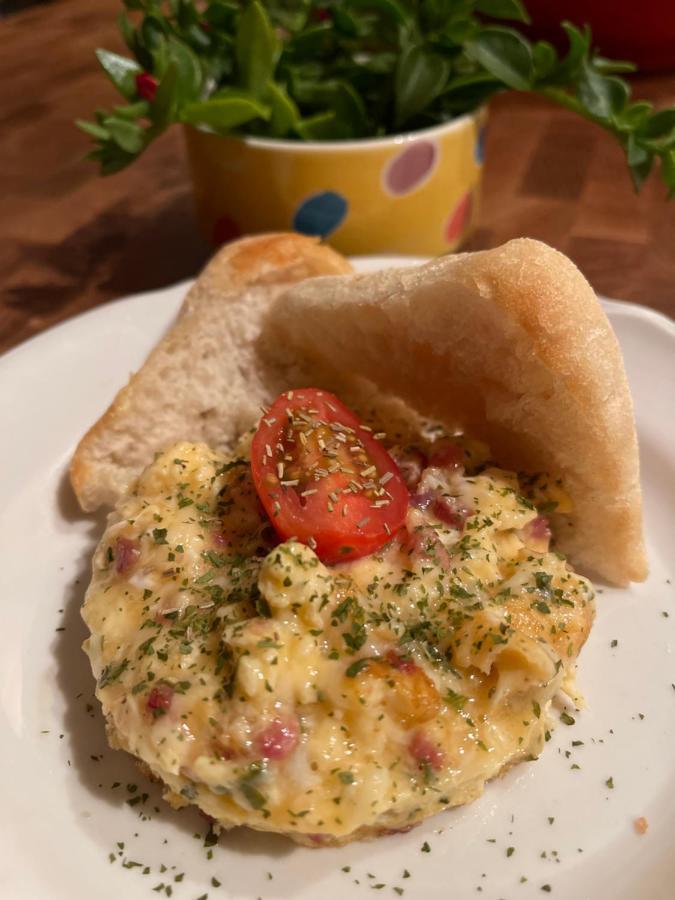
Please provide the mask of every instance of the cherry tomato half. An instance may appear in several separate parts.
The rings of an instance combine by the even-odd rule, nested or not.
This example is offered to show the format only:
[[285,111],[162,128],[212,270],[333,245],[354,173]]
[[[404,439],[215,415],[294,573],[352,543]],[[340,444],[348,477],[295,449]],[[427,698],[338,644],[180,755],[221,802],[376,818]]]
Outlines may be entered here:
[[252,442],[251,467],[257,493],[276,531],[283,540],[293,537],[314,549],[321,560],[330,563],[359,558],[380,549],[398,530],[405,520],[408,503],[408,492],[395,462],[367,426],[332,394],[312,387],[286,392],[278,397],[261,420]]

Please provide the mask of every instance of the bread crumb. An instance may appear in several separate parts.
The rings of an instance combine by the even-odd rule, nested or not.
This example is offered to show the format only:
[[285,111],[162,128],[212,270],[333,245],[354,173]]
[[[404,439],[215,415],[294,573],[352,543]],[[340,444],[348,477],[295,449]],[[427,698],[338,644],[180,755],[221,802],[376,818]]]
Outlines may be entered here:
[[637,834],[643,835],[647,832],[648,828],[648,820],[644,817],[639,817],[634,820],[634,827]]

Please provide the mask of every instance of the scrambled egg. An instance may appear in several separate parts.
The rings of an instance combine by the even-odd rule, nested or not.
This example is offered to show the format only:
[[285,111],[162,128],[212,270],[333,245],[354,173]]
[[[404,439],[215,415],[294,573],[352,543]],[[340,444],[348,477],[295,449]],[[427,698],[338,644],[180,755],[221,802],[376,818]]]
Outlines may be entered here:
[[225,458],[202,444],[180,443],[158,457],[119,504],[98,547],[83,615],[92,635],[86,643],[112,743],[137,756],[167,785],[167,799],[175,805],[194,803],[225,827],[240,825],[280,832],[309,845],[333,844],[407,828],[442,809],[469,802],[482,792],[485,782],[513,763],[539,754],[550,726],[549,707],[558,690],[572,691],[575,661],[593,620],[593,591],[588,581],[572,571],[561,556],[549,550],[547,526],[514,474],[484,465],[429,466],[418,472],[405,527],[378,554],[327,568],[308,546],[292,541],[279,544],[256,499],[245,442],[240,456]]

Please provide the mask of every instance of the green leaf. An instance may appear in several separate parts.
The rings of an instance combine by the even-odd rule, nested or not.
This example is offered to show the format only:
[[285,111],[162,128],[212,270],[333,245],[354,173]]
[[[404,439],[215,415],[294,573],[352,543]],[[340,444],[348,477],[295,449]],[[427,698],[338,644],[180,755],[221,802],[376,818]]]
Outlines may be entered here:
[[139,65],[134,61],[103,49],[98,48],[95,52],[97,59],[108,77],[118,90],[129,100],[136,95],[135,76],[141,72]]
[[134,46],[135,30],[128,16],[124,12],[120,12],[117,18],[117,22],[118,28],[128,48],[133,52]]
[[164,20],[155,15],[146,15],[143,20],[139,31],[139,35],[142,42],[146,49],[152,52],[157,48],[165,36],[165,30]]
[[185,44],[172,38],[166,42],[166,53],[169,65],[173,64],[176,69],[176,77],[175,100],[177,106],[198,98],[200,93],[202,82],[202,73],[199,61],[196,54]]
[[637,70],[637,66],[633,62],[607,59],[596,54],[594,58],[594,64],[598,71],[604,74],[629,73]]
[[175,17],[178,29],[187,32],[201,20],[201,11],[198,10],[193,0],[174,0],[176,6],[172,11]]
[[669,199],[672,199],[675,195],[675,150],[670,150],[661,156],[661,170],[663,179],[669,189]]
[[675,142],[675,108],[661,110],[655,113],[643,123],[639,131],[641,137],[648,143],[650,147],[656,150],[660,150],[669,149]]
[[569,82],[576,79],[582,60],[588,57],[590,50],[590,31],[586,28],[582,31],[575,26],[568,22],[563,22],[562,26],[566,33],[570,46],[567,54],[556,72],[556,82],[561,83]]
[[331,106],[340,121],[344,123],[349,137],[361,137],[367,132],[367,118],[364,103],[357,91],[348,82],[339,82],[334,85]]
[[332,11],[333,26],[337,33],[341,34],[349,38],[355,38],[359,36],[359,26],[357,21],[347,10],[343,9],[337,4]]
[[635,135],[630,134],[627,141],[626,150],[627,161],[630,168],[630,172],[636,191],[639,191],[644,181],[649,174],[653,164],[654,154],[646,149],[637,142]]
[[311,109],[315,108],[325,102],[325,81],[321,76],[321,68],[316,64],[311,62],[303,64],[288,66],[287,71],[289,79],[289,91],[297,103],[302,107],[305,114]]
[[343,6],[357,10],[376,10],[391,18],[394,22],[404,25],[411,21],[411,14],[405,6],[395,0],[346,0]]
[[533,63],[531,44],[516,31],[504,28],[484,28],[475,38],[467,43],[466,48],[467,55],[485,68],[490,73],[509,87],[519,90],[529,90],[532,85]]
[[270,109],[254,100],[244,97],[229,96],[194,102],[186,105],[181,111],[181,121],[198,126],[205,125],[220,133],[226,133],[243,124],[257,118],[269,119],[270,115]]
[[390,75],[394,71],[398,57],[396,53],[383,52],[381,53],[369,53],[361,55],[355,63],[358,69],[356,76],[363,72],[376,75]]
[[444,88],[450,72],[450,65],[447,59],[421,45],[414,44],[407,47],[400,56],[395,75],[395,126],[399,127],[429,106]]
[[[294,99],[308,107],[320,108],[320,115],[330,114],[330,118],[317,120],[317,125],[323,130],[328,129],[323,138],[310,138],[314,139],[338,139],[355,138],[368,133],[369,125],[363,99],[355,88],[346,81],[334,80],[319,81],[299,78],[294,75],[292,81]],[[312,121],[309,127],[314,129],[316,124]]]
[[79,119],[75,120],[75,126],[96,140],[106,141],[105,140],[109,139],[109,133],[104,127],[96,123],[84,120]]
[[222,2],[210,2],[204,11],[204,20],[210,24],[213,28],[227,30],[233,29],[236,16],[239,11],[239,7],[236,3]]
[[300,31],[306,26],[310,10],[310,5],[309,0],[297,0],[293,4],[282,3],[267,4],[268,12],[272,21],[273,25],[284,29],[289,32],[294,33]]
[[144,135],[142,127],[134,122],[115,117],[109,117],[103,121],[103,126],[108,132],[113,141],[123,150],[132,154],[137,154],[144,148]]
[[191,46],[199,50],[208,50],[211,46],[211,39],[200,24],[191,24],[185,31],[185,36],[190,46]]
[[148,116],[150,109],[150,104],[146,101],[138,101],[138,102],[123,106],[117,106],[113,108],[113,112],[116,117],[133,120]]
[[640,101],[630,104],[625,107],[622,113],[618,124],[623,128],[630,131],[638,129],[645,121],[649,116],[653,108],[651,103],[644,101]]
[[330,111],[317,114],[300,120],[296,127],[297,134],[304,140],[309,141],[321,141],[339,139],[341,136],[340,126],[336,114]]
[[501,83],[496,81],[494,77],[491,73],[484,71],[478,71],[476,72],[464,75],[451,76],[442,93],[442,96],[464,90],[466,88],[484,84],[495,84],[501,87]]
[[172,62],[165,72],[159,83],[155,99],[151,108],[151,115],[155,134],[160,133],[170,122],[175,121],[176,105],[177,66]]
[[628,96],[628,87],[623,81],[614,77],[605,76],[596,71],[590,60],[582,60],[577,91],[577,96],[585,108],[591,115],[604,120],[611,120],[615,115],[619,115],[625,106]]
[[516,20],[524,23],[529,24],[531,20],[523,4],[518,0],[477,0],[475,9],[479,12],[492,17],[497,18]]
[[505,89],[503,83],[495,79],[490,73],[481,72],[474,76],[466,76],[466,81],[462,78],[454,79],[449,83],[447,88],[440,96],[437,103],[440,115],[439,122],[445,121],[453,116],[472,111],[484,103],[493,95]]
[[293,37],[292,41],[288,44],[287,51],[292,58],[297,59],[311,57],[321,57],[326,58],[334,52],[335,34],[331,22],[324,22],[317,25],[312,25]]
[[270,107],[271,112],[270,121],[270,133],[276,137],[284,137],[295,130],[300,118],[298,107],[281,84],[269,82],[265,99]]
[[259,0],[253,0],[246,7],[240,17],[236,34],[235,51],[240,85],[259,97],[263,94],[268,82],[272,79],[280,49],[279,43],[266,12]]
[[549,43],[545,41],[538,41],[533,46],[532,50],[535,75],[537,79],[544,79],[554,70],[558,60],[555,48]]
[[452,51],[454,55],[463,52],[464,44],[478,34],[482,28],[475,20],[460,20],[445,24],[442,31],[438,35],[436,39],[437,43],[448,51]]

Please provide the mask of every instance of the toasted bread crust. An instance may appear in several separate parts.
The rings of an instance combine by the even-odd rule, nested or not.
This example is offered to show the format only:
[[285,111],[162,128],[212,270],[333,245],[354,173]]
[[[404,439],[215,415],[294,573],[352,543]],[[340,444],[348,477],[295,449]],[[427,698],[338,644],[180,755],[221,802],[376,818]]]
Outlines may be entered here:
[[494,250],[446,257],[419,267],[337,279],[323,278],[291,289],[271,312],[268,327],[285,336],[294,353],[370,379],[381,389],[401,397],[419,411],[487,440],[500,464],[527,471],[545,471],[562,478],[575,506],[571,515],[552,515],[558,543],[579,567],[620,585],[646,577],[646,561],[643,541],[638,451],[631,399],[618,342],[591,286],[568,258],[540,242],[520,238]]
[[339,254],[312,238],[291,234],[271,234],[242,239],[223,248],[212,259],[189,292],[175,324],[148,357],[143,366],[118,393],[110,407],[81,440],[70,463],[70,481],[84,511],[92,511],[104,504],[113,504],[156,451],[180,438],[209,441],[216,447],[224,448],[255,420],[260,403],[265,399],[264,361],[258,359],[255,343],[262,318],[273,299],[293,283],[316,275],[350,273],[351,267]]
[[582,569],[620,585],[646,577],[637,444],[631,399],[618,343],[597,298],[583,276],[566,257],[543,244],[522,238],[494,250],[446,257],[420,267],[344,277],[351,269],[343,258],[309,238],[282,234],[248,238],[230,245],[215,256],[188,295],[176,323],[103,416],[80,442],[71,465],[71,482],[85,511],[115,502],[156,451],[179,439],[202,440],[224,450],[258,418],[259,407],[281,390],[316,380],[329,389],[343,389],[352,375],[370,380],[372,390],[402,398],[415,410],[487,440],[500,465],[561,476],[575,506],[572,514],[551,516],[559,547]]

